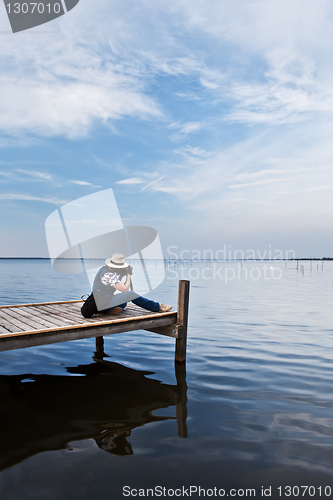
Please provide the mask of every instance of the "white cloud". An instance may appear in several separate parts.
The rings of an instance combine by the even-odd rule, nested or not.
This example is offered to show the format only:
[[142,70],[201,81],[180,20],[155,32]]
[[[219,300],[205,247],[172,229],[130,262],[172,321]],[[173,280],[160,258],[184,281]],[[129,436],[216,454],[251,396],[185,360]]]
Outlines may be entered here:
[[87,38],[85,26],[91,11],[76,7],[76,17],[71,13],[50,24],[55,31],[37,36],[26,36],[19,34],[6,36],[6,43],[2,44],[0,62],[2,69],[0,77],[0,130],[9,136],[27,134],[36,134],[42,136],[62,135],[72,138],[86,135],[96,123],[107,123],[126,117],[149,118],[161,118],[162,114],[158,105],[145,91],[146,84],[139,68],[125,59],[121,60],[113,54],[107,43],[106,22],[103,30],[92,30],[92,36]]
[[33,170],[19,169],[15,168],[8,171],[0,171],[0,175],[3,179],[3,181],[15,183],[16,184],[22,182],[22,183],[31,182],[41,182],[45,181],[54,183],[54,176],[46,172],[36,171],[38,170]]
[[36,180],[41,180],[54,181],[54,176],[48,173],[38,171],[34,171],[19,169],[15,169],[15,172],[17,172],[33,178]]
[[145,181],[141,179],[136,177],[137,178],[129,178],[121,180],[116,182],[117,184],[130,185],[135,185],[144,183]]
[[290,3],[286,0],[248,2],[241,0],[226,3],[213,0],[206,2],[193,2],[189,0],[180,0],[176,9],[187,30],[202,38],[210,50],[209,58],[214,62],[209,67],[202,56],[196,53],[196,63],[191,65],[198,73],[200,83],[212,92],[215,98],[228,103],[230,109],[224,115],[225,119],[239,123],[258,124],[294,123],[307,118],[306,114],[313,111],[331,113],[333,109],[333,66],[331,50],[333,39],[331,26],[332,20],[332,4],[327,0],[317,2],[296,0]]
[[12,177],[13,177],[11,172],[8,172],[0,171],[0,176],[1,176],[6,179],[12,179]]
[[270,179],[253,181],[253,182],[234,184],[228,185],[228,188],[233,189],[246,188],[254,186],[261,186],[274,183],[281,182],[289,182],[294,180],[296,179],[283,178],[281,179]]
[[184,137],[192,133],[198,132],[199,130],[203,128],[203,124],[199,122],[188,122],[184,123],[180,122],[176,122],[171,124],[166,127],[173,130],[177,130],[177,134],[173,136],[178,138],[183,137]]
[[[157,192],[161,192],[174,196],[200,228],[204,227],[208,234],[212,236],[218,232],[225,239],[248,238],[265,234],[271,234],[274,226],[276,239],[287,233],[296,235],[303,231],[303,239],[312,232],[322,231],[333,218],[333,206],[331,200],[331,188],[333,182],[332,150],[330,132],[332,126],[324,120],[317,122],[315,131],[311,122],[304,122],[295,128],[274,128],[231,146],[207,152],[206,156],[197,157],[194,164],[192,155],[182,155],[182,160],[179,164],[170,162],[164,169],[169,174],[163,181],[151,187]],[[242,189],[240,197],[235,197],[235,189]]]
[[152,100],[130,88],[121,88],[124,82],[106,81],[98,83],[94,85],[85,81],[84,69],[79,80],[69,82],[65,79],[52,77],[41,79],[26,78],[23,85],[20,81],[19,76],[10,79],[0,76],[0,86],[2,90],[0,98],[0,129],[8,134],[32,133],[44,136],[61,135],[72,138],[85,135],[97,120],[106,123],[110,120],[114,120],[127,116],[138,116],[142,118],[149,116],[159,116],[159,112]]
[[57,205],[61,205],[67,203],[67,201],[65,200],[59,199],[55,197],[40,197],[32,195],[28,195],[16,193],[8,193],[4,194],[0,194],[0,200],[4,200],[13,201],[17,200],[24,201],[37,201],[54,204]]
[[[44,136],[63,135],[73,138],[86,135],[96,123],[107,123],[127,117],[150,118],[163,118],[163,103],[159,104],[154,94],[154,79],[159,76],[172,77],[192,76],[198,90],[182,90],[181,79],[176,91],[192,97],[228,101],[229,110],[223,113],[223,119],[250,124],[270,124],[292,122],[303,119],[306,112],[333,110],[332,58],[330,49],[332,45],[331,6],[329,0],[318,0],[315,5],[309,0],[289,2],[282,0],[250,2],[239,0],[233,2],[178,0],[162,0],[152,3],[146,0],[124,4],[110,0],[100,2],[98,11],[93,5],[81,2],[73,12],[48,25],[54,32],[33,37],[20,34],[6,39],[2,47],[0,61],[2,68],[0,79],[0,129],[10,135],[37,134]],[[202,130],[204,121],[193,120],[173,123],[169,127],[177,130],[175,140],[180,140],[185,136]]]
[[81,186],[87,186],[97,188],[101,187],[102,186],[98,186],[86,181],[80,180],[70,180],[69,182],[73,184],[75,184]]
[[188,155],[203,157],[207,155],[207,151],[203,148],[198,147],[194,147],[187,145],[173,151],[173,152],[180,155],[185,156],[190,156]]
[[305,190],[310,192],[313,191],[333,190],[333,186],[319,186],[317,187],[308,188]]
[[254,179],[256,179],[273,175],[280,174],[284,174],[288,172],[286,169],[277,169],[275,168],[270,170],[266,169],[260,170],[253,172],[245,172],[234,176],[233,180],[241,182],[246,182],[251,181]]

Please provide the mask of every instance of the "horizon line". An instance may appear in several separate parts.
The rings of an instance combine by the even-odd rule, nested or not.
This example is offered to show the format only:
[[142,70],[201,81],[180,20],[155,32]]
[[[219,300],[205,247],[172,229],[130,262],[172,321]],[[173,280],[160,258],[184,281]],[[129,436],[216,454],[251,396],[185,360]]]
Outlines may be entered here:
[[[291,258],[255,258],[233,259],[195,259],[173,259],[169,258],[157,259],[154,258],[150,259],[144,259],[147,261],[164,261],[172,263],[177,262],[231,262],[264,261],[296,261],[300,260],[311,261],[316,261],[333,260],[333,257],[295,257]],[[0,260],[51,260],[51,257],[19,257],[0,257]],[[58,258],[55,260],[83,260],[80,258]],[[88,258],[87,260],[98,260],[103,261],[106,259],[100,258]],[[135,260],[140,261],[140,258],[136,259],[124,257],[132,261]]]

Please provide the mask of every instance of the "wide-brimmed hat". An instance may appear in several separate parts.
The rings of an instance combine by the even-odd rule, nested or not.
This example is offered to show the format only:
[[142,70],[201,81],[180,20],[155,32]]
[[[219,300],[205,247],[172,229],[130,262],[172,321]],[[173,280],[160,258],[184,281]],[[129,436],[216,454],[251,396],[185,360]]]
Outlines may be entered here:
[[127,268],[129,264],[125,263],[125,256],[119,253],[114,253],[111,258],[107,258],[105,261],[105,263],[108,267],[117,268],[115,269]]

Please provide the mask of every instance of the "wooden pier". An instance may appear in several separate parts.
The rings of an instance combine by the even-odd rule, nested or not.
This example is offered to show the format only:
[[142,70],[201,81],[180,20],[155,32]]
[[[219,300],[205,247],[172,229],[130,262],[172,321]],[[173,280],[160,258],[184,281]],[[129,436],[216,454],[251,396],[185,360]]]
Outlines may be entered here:
[[178,305],[177,310],[164,313],[153,313],[130,303],[123,312],[116,316],[100,313],[89,319],[83,317],[80,311],[82,304],[82,300],[5,306],[0,306],[0,351],[4,351],[48,344],[96,337],[96,349],[100,352],[103,348],[103,336],[138,330],[144,330],[171,337],[176,338],[175,355],[175,363],[185,363],[186,359],[187,331],[189,296],[189,281],[179,280]]

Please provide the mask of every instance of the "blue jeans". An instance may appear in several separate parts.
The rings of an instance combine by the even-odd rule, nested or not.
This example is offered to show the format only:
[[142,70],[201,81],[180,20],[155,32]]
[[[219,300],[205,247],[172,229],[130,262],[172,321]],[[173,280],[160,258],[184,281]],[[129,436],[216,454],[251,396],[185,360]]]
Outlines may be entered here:
[[[145,298],[141,296],[131,301],[133,303],[140,307],[153,312],[158,312],[159,310],[159,303]],[[125,304],[121,304],[117,307],[121,307],[123,309],[126,307],[127,303],[123,303]]]

